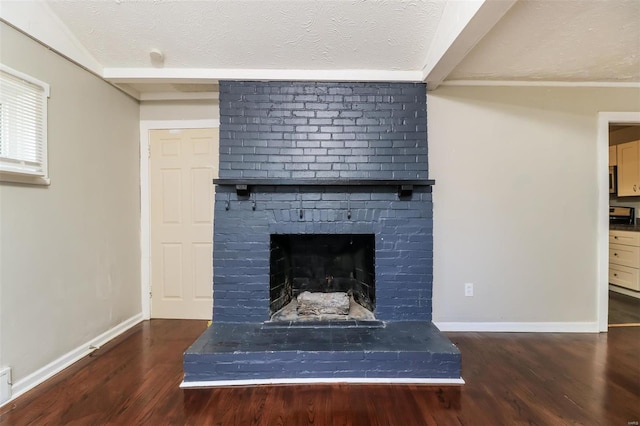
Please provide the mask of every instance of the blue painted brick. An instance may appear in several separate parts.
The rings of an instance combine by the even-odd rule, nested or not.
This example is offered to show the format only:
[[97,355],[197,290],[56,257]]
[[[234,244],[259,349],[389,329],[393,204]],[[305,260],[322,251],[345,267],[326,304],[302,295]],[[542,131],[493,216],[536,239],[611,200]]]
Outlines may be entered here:
[[308,139],[311,140],[321,140],[319,141],[326,140],[330,140],[332,135],[329,133],[313,133],[308,135]]
[[355,133],[344,133],[334,132],[332,135],[332,139],[335,140],[352,140],[356,138]]
[[325,156],[317,157],[315,161],[327,163],[328,162],[332,163],[336,163],[341,161],[344,159],[339,156],[335,156],[327,155]]
[[309,170],[309,163],[305,162],[303,163],[292,163],[280,164],[287,170]]
[[261,155],[269,155],[278,154],[279,152],[279,148],[270,146],[271,147],[263,148],[259,148],[261,147],[256,148],[255,153]]
[[316,172],[315,173],[317,178],[337,178],[341,176],[341,173],[338,171],[318,171]]
[[340,133],[343,131],[343,127],[341,126],[321,126],[320,128],[320,132],[333,134]]
[[[296,118],[284,118],[283,123],[289,125],[304,125],[308,123],[308,119],[306,118],[302,118],[298,117]],[[222,141],[221,139],[221,143],[222,145]]]
[[328,105],[330,111],[334,111],[338,112],[347,110],[351,110],[353,106],[352,105],[351,103],[335,102],[330,102]]
[[310,170],[323,171],[327,171],[332,169],[332,165],[327,163],[313,163],[308,165]]
[[292,171],[291,176],[292,178],[307,179],[316,177],[316,173],[322,173],[324,172],[306,171]]
[[335,108],[331,108],[331,104],[327,104],[325,109],[330,108],[328,109],[333,109],[330,111],[317,111],[316,113],[316,117],[319,118],[334,118],[339,116],[339,111],[337,111],[333,110]]
[[[427,176],[426,93],[424,85],[400,83],[301,83],[279,82],[221,82],[221,177],[260,176],[287,178],[307,176],[323,177],[376,178],[388,179],[401,176]],[[412,203],[398,202],[393,191],[359,193],[350,188],[338,191],[320,188],[301,194],[291,193],[291,189],[274,188],[253,195],[258,202],[257,211],[252,211],[250,203],[238,199],[233,188],[219,188],[216,197],[214,255],[215,293],[214,310],[217,321],[265,321],[268,316],[268,244],[270,233],[365,233],[380,232],[375,249],[381,261],[376,270],[378,305],[377,314],[382,319],[430,318],[431,306],[432,252],[431,195],[416,188]],[[254,248],[256,243],[266,244],[264,249],[234,250],[234,243],[243,242]],[[351,199],[352,219],[347,221],[345,212],[347,193]],[[304,202],[305,216],[301,221],[298,214],[300,194]],[[406,224],[406,218],[429,222],[411,227]],[[237,309],[251,305],[254,312],[238,314]],[[222,207],[228,196],[233,201],[228,212]],[[394,308],[394,302],[408,308],[402,312]],[[392,97],[401,101],[401,105],[390,105]],[[350,372],[347,367],[341,366],[337,371]],[[386,286],[405,286],[387,291]],[[418,250],[412,244],[423,245],[424,249]]]
[[327,103],[315,102],[308,102],[304,104],[304,108],[311,110],[326,110],[328,109],[328,105]]
[[331,125],[333,122],[333,120],[329,118],[313,118],[309,119],[309,124],[312,125]]
[[295,146],[299,148],[317,148],[321,146],[321,142],[319,141],[314,141],[311,140],[307,141],[297,141],[295,142]]
[[[328,141],[322,141],[320,142],[320,146],[324,148],[342,148],[348,145],[350,141],[332,141],[326,140]],[[330,135],[324,135],[326,139],[330,138]]]

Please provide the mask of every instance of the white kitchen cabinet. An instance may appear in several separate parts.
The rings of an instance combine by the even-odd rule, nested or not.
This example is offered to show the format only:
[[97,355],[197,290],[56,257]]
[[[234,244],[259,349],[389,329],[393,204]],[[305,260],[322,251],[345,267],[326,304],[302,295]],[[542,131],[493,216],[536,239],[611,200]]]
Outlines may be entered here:
[[610,230],[609,239],[609,283],[636,291],[640,291],[640,232],[614,230]]

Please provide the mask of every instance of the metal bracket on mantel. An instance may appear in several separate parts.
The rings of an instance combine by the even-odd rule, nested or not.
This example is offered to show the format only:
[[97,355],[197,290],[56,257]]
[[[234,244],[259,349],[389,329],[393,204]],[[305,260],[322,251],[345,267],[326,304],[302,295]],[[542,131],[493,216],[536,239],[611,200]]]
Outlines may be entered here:
[[398,188],[398,197],[402,198],[403,197],[411,197],[413,192],[413,185],[409,184],[405,185],[399,185]]
[[236,184],[235,186],[237,195],[240,196],[247,196],[249,195],[249,191],[248,186],[247,184]]
[[415,186],[434,186],[435,180],[345,180],[335,180],[319,179],[315,180],[289,179],[220,179],[213,179],[213,183],[218,185],[235,186],[236,192],[238,196],[246,197],[250,195],[251,191],[251,187],[260,186],[341,186],[364,187],[389,186],[397,186],[398,194],[399,198],[411,197]]

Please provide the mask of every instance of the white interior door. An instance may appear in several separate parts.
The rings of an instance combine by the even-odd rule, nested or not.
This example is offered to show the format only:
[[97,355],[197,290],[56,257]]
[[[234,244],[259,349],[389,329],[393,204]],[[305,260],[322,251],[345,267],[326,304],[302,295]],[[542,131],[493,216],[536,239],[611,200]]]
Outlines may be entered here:
[[150,193],[151,285],[151,318],[212,319],[213,289],[212,251],[214,187],[211,179],[218,176],[218,129],[201,129],[150,130]]

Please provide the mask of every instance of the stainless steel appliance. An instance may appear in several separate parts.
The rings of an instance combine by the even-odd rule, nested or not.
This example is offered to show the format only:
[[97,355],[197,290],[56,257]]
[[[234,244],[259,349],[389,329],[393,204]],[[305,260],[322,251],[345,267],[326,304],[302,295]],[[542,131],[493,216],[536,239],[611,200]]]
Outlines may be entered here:
[[610,166],[609,169],[609,194],[613,194],[617,193],[617,167],[615,166]]
[[610,224],[624,224],[633,225],[635,222],[635,208],[631,207],[615,206],[611,206],[609,215],[610,219]]

